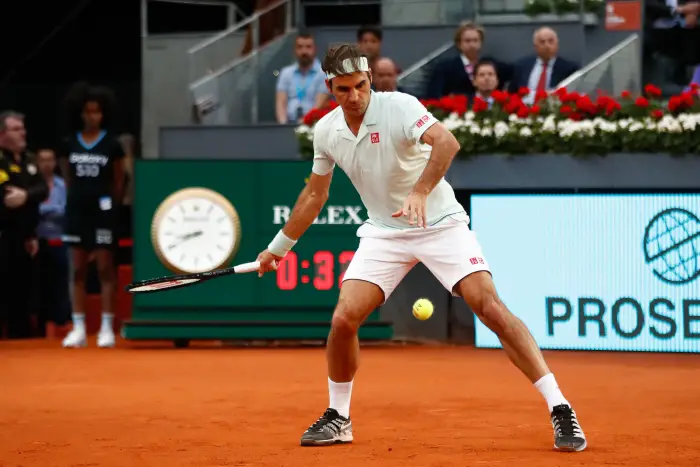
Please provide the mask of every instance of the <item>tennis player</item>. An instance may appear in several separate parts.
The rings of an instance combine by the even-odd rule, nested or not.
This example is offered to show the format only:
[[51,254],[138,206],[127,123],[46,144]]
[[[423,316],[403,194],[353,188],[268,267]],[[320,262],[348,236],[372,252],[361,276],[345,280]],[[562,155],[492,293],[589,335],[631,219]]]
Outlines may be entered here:
[[400,282],[415,264],[422,262],[450,293],[462,297],[482,322],[497,334],[509,358],[535,386],[547,403],[554,432],[554,448],[561,451],[583,451],[587,443],[574,411],[560,390],[537,345],[524,323],[509,311],[499,298],[486,261],[475,235],[468,227],[469,218],[444,177],[460,146],[452,134],[414,97],[400,92],[376,93],[370,90],[372,79],[367,58],[353,45],[342,45],[328,51],[322,66],[327,78],[327,86],[340,106],[316,123],[314,137],[314,161],[310,179],[300,196],[287,223],[258,258],[261,264],[259,275],[273,270],[320,213],[328,197],[334,165],[338,165],[348,176],[359,193],[368,213],[368,220],[358,229],[359,247],[344,276],[327,343],[329,407],[321,417],[302,434],[301,445],[322,446],[353,441],[350,402],[359,354],[358,329],[371,312],[385,302]]

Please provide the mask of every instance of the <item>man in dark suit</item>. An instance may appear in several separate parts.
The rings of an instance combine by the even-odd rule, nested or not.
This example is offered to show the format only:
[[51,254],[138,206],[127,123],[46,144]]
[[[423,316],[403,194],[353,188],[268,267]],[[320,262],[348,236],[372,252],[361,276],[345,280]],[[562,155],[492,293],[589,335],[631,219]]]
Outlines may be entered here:
[[527,103],[533,103],[536,92],[541,91],[549,91],[556,88],[562,81],[580,69],[580,65],[558,56],[558,38],[556,32],[548,27],[543,27],[534,32],[533,39],[536,55],[523,58],[514,65],[513,77],[510,82],[508,90],[512,93],[517,92],[519,88],[526,87],[530,89],[531,93],[522,100]]
[[453,94],[473,96],[475,92],[473,82],[475,65],[482,60],[487,60],[496,64],[499,82],[504,83],[510,80],[512,71],[511,67],[492,58],[480,56],[484,38],[484,29],[470,22],[464,22],[455,33],[454,42],[459,54],[450,57],[438,63],[433,70],[428,86],[426,98],[439,98]]

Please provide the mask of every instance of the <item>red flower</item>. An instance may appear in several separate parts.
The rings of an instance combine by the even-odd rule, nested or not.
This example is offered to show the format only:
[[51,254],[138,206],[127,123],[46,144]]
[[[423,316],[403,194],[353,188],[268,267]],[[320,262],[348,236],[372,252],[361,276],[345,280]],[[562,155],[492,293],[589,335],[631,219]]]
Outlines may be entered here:
[[489,107],[488,103],[484,100],[477,96],[474,99],[472,110],[476,113],[487,111]]
[[683,92],[680,96],[681,99],[684,105],[688,106],[686,107],[691,107],[694,103],[694,99],[692,91],[687,91],[689,92]]
[[684,105],[684,104],[680,96],[673,96],[669,99],[668,106],[668,110],[673,113],[678,112],[676,111],[681,110]]
[[576,101],[576,105],[578,109],[591,115],[595,115],[597,112],[597,106],[593,104],[590,98],[586,95],[581,97]]
[[567,103],[572,102],[576,103],[575,102],[579,100],[582,96],[577,92],[572,92],[560,97],[561,102]]
[[580,113],[576,112],[573,112],[568,116],[570,120],[579,121],[583,119],[583,117]]
[[656,119],[660,119],[664,116],[663,111],[657,109],[651,112],[651,116]]
[[567,97],[568,93],[568,92],[566,88],[560,88],[553,92],[553,94],[556,96],[563,102],[566,95]]
[[508,93],[504,91],[494,90],[491,95],[494,101],[495,102],[500,104],[503,105],[507,102],[509,98],[509,94]]
[[530,107],[529,111],[530,115],[537,115],[540,113],[541,109],[538,105],[534,105]]
[[642,96],[640,96],[634,101],[634,105],[641,108],[648,108],[649,106],[649,100]]
[[537,91],[535,97],[535,102],[538,102],[547,98],[548,97],[548,93],[546,91],[540,90],[541,91]]
[[645,94],[650,97],[655,98],[655,97],[659,97],[663,94],[662,93],[661,89],[656,86],[652,84],[647,84],[644,89]]
[[620,96],[623,99],[630,99],[631,97],[631,92],[627,90],[626,90],[622,92]]
[[527,96],[530,92],[530,89],[527,87],[523,86],[518,89],[517,94],[521,97]]
[[560,108],[560,112],[565,115],[571,114],[573,112],[573,108],[571,106],[567,105],[562,105]]
[[517,110],[516,115],[520,118],[524,118],[528,117],[529,113],[529,109],[525,106],[522,106]]
[[698,91],[696,90],[700,89],[700,85],[697,84],[699,83],[691,83],[690,85],[690,89],[694,91]]

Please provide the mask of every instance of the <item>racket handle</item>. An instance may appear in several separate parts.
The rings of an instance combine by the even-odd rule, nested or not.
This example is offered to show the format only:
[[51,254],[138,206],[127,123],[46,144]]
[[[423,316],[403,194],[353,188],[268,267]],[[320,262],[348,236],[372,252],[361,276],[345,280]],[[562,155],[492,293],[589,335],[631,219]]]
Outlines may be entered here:
[[255,261],[253,262],[245,263],[235,266],[234,269],[235,273],[246,273],[253,272],[258,270],[260,265],[259,261]]

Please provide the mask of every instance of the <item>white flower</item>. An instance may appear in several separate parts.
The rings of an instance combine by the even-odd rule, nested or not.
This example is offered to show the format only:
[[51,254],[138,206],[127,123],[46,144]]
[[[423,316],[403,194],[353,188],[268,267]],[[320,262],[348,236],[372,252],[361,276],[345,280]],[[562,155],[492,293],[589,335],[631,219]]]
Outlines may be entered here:
[[679,133],[683,132],[683,128],[678,120],[670,115],[665,115],[658,123],[658,130],[662,132]]
[[472,124],[469,129],[470,133],[476,135],[480,135],[481,133],[481,128],[476,124]]
[[631,123],[630,123],[628,128],[627,129],[628,131],[633,133],[641,130],[644,129],[644,125],[641,122],[635,121]]
[[301,125],[295,128],[295,133],[299,135],[308,135],[313,133],[310,127],[304,124]]
[[552,115],[548,115],[550,116],[547,116],[543,123],[542,129],[547,132],[552,132],[556,131],[557,127],[557,123],[555,117]]
[[502,122],[497,122],[494,127],[494,131],[495,135],[497,138],[501,138],[506,135],[509,131],[509,127],[507,123],[500,121]]
[[623,119],[619,121],[618,124],[621,129],[627,129],[629,126],[633,121],[632,119]]
[[527,138],[531,136],[532,136],[532,131],[529,127],[525,126],[520,129],[520,135],[523,137]]
[[481,129],[481,136],[488,137],[494,136],[493,135],[493,131],[491,128],[487,127]]
[[465,113],[464,118],[466,120],[470,120],[468,121],[474,120],[475,116],[475,114],[474,112],[470,110]]

